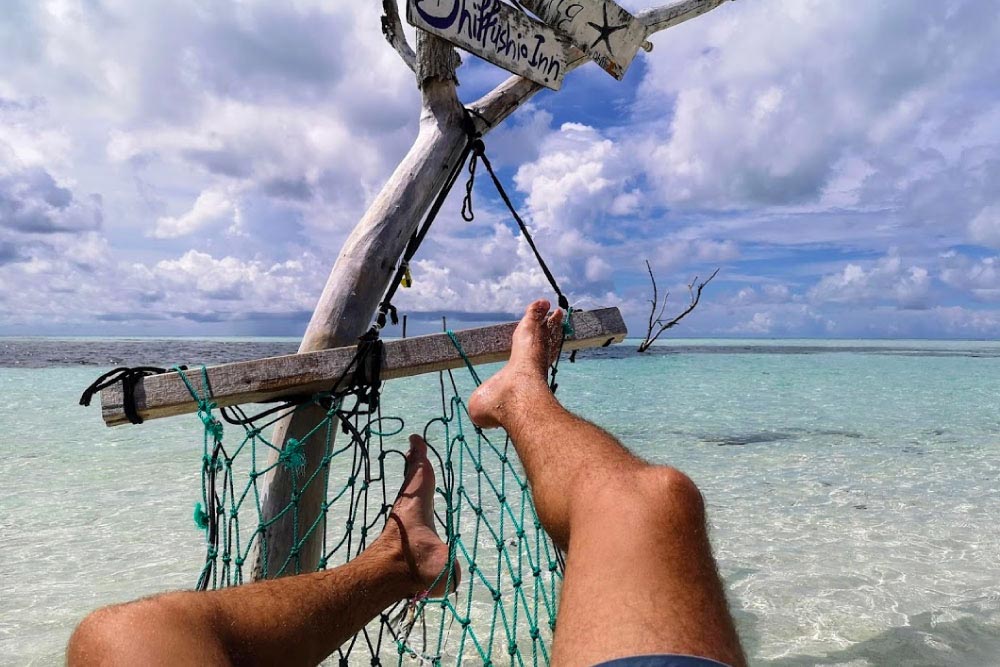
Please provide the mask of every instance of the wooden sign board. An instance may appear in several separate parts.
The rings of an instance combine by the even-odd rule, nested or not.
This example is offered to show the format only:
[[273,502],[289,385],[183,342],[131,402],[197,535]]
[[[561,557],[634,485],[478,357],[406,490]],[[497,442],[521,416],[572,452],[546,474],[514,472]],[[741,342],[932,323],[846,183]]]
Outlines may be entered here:
[[547,25],[535,20],[500,0],[407,0],[407,19],[410,24],[442,38],[463,49],[511,72],[523,76],[550,89],[558,90],[567,71],[565,40]]
[[626,71],[646,38],[646,28],[627,11],[611,0],[520,0],[523,5],[556,30],[567,35],[570,41],[601,67],[617,79],[622,79]]

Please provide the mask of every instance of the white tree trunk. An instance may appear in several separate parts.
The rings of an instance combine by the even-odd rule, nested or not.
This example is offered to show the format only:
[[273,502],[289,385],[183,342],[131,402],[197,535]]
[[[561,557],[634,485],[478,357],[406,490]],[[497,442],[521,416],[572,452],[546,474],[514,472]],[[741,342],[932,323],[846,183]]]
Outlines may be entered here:
[[[423,103],[417,140],[344,244],[317,305],[298,351],[306,352],[353,344],[369,325],[407,243],[463,152],[466,137],[461,128],[463,108],[456,95],[452,49],[431,43],[421,45],[418,71],[426,72],[422,87]],[[306,467],[297,476],[279,464],[266,475],[262,500],[262,521],[269,521],[290,503],[294,480],[308,479],[325,454],[325,437],[313,437],[305,442]],[[254,579],[269,577],[286,561],[295,542],[293,518],[289,512],[270,526],[266,535],[268,572],[263,571],[259,550],[254,561]],[[318,406],[301,409],[277,425],[272,441],[281,448],[289,438],[301,439],[327,416]],[[325,499],[321,476],[317,478],[298,500],[298,536],[317,519]],[[321,559],[323,521],[297,554],[300,571],[315,571]],[[295,573],[294,561],[285,573]],[[278,459],[273,451],[269,466]]]

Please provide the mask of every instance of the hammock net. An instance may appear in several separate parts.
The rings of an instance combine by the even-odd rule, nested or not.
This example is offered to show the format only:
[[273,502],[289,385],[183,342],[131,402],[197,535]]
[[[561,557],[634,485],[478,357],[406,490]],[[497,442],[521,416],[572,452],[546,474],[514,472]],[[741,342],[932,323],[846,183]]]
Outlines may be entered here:
[[[485,154],[485,147],[467,115],[468,143],[421,225],[409,241],[383,299],[373,329],[361,338],[354,361],[330,392],[301,397],[274,407],[219,407],[213,402],[207,369],[176,368],[196,403],[204,432],[201,466],[201,498],[195,507],[194,521],[205,534],[206,556],[196,587],[200,590],[218,589],[306,571],[307,554],[320,553],[317,570],[336,567],[358,556],[381,532],[403,479],[409,430],[401,416],[383,413],[379,367],[383,352],[378,334],[388,317],[397,322],[392,300],[397,287],[410,287],[409,265],[468,159],[468,180],[462,210],[464,220],[473,220],[472,197],[477,165],[481,162],[566,314],[562,334],[572,333],[572,310]],[[492,437],[472,425],[463,397],[469,389],[449,371],[438,374],[439,408],[418,418],[435,472],[435,524],[449,551],[446,586],[430,588],[455,591],[444,597],[416,596],[385,610],[330,657],[334,664],[461,664],[465,659],[479,664],[548,665],[564,563],[561,554],[541,527],[526,479],[508,435]],[[142,367],[117,369],[99,378],[83,395],[81,404],[114,382],[122,382],[129,421],[140,423],[129,395],[140,378],[166,369]],[[264,497],[269,478],[278,474],[292,481],[288,503],[276,510]],[[308,410],[309,432],[279,442],[275,437],[277,423]],[[480,380],[456,337],[448,332],[475,385]],[[291,525],[278,550],[268,537]],[[552,391],[558,369],[558,356],[550,369]],[[460,585],[452,585],[456,564],[462,573]]]
[[[201,472],[202,497],[195,510],[195,523],[205,532],[207,551],[197,588],[216,589],[250,582],[254,563],[265,578],[303,572],[299,553],[310,540],[322,540],[319,569],[336,567],[354,558],[380,534],[403,478],[408,433],[403,418],[382,413],[380,383],[353,383],[351,389],[311,396],[295,405],[284,405],[250,415],[242,408],[215,408],[204,370],[180,371],[199,406],[204,432]],[[449,564],[458,563],[462,573],[460,586],[446,598],[414,597],[387,609],[330,657],[333,664],[461,664],[464,659],[483,664],[548,665],[563,567],[562,556],[541,527],[528,484],[509,437],[501,431],[485,433],[471,424],[460,384],[449,370],[438,376],[439,407],[420,421],[436,476],[435,515],[438,532],[449,548]],[[289,505],[265,520],[262,501],[265,476],[280,465],[288,469],[294,484]],[[271,439],[275,423],[298,410],[323,410],[316,426],[303,439],[287,439],[283,448]],[[294,546],[283,562],[268,562],[268,528],[282,517],[293,519]],[[316,491],[322,486],[321,512],[313,521],[299,514],[301,499]],[[320,461],[306,461],[305,451],[323,453]],[[467,363],[473,383],[480,383],[473,366]],[[203,382],[190,382],[189,377],[201,373]],[[362,345],[356,363],[362,365]],[[456,338],[451,338],[464,358]]]

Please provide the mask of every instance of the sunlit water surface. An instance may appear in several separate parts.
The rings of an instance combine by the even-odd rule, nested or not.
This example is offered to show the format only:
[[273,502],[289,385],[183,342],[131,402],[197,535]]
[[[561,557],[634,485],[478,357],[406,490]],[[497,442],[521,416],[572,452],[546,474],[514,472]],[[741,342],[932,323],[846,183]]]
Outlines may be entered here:
[[[881,341],[673,341],[642,357],[625,345],[562,364],[559,393],[566,405],[609,430],[646,458],[685,469],[702,488],[709,507],[713,543],[745,646],[753,663],[780,665],[1000,665],[1000,456],[1000,343]],[[103,370],[116,364],[217,362],[289,352],[294,344],[268,341],[67,341],[0,339],[0,481],[0,664],[59,664],[74,624],[97,606],[193,585],[204,557],[202,533],[192,524],[192,506],[200,497],[201,426],[196,417],[181,417],[133,427],[104,428],[97,409],[76,406],[80,391]],[[403,416],[413,432],[435,415],[437,378],[390,381],[383,396],[386,412]]]

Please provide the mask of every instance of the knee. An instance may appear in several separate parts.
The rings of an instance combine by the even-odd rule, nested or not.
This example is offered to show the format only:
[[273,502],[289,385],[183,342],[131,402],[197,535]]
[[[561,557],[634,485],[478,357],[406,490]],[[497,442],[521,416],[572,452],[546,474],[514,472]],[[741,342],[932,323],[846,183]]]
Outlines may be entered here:
[[703,533],[706,525],[704,500],[699,489],[689,477],[677,469],[665,466],[645,466],[634,475],[627,493],[629,512],[629,523],[646,531],[650,536],[657,535],[665,536],[671,539]]
[[111,606],[99,609],[87,615],[77,627],[71,637],[67,649],[67,664],[73,666],[78,665],[105,664],[118,661],[129,653],[129,647],[134,641],[141,640],[141,631],[144,626],[136,612],[142,612],[136,607],[144,602]]
[[67,665],[101,664],[112,653],[114,638],[119,634],[121,623],[121,615],[117,608],[109,607],[92,612],[83,619],[72,634],[67,649]]
[[704,498],[696,485],[685,473],[668,466],[648,466],[640,471],[637,485],[645,501],[646,507],[667,518],[676,521],[700,524],[704,523]]
[[675,530],[702,527],[705,521],[704,501],[701,492],[692,480],[682,472],[670,466],[644,465],[614,474],[603,474],[600,479],[593,479],[587,486],[586,500],[579,501],[581,519],[598,515],[611,519],[624,521],[632,525],[640,524],[647,527],[664,526]]

